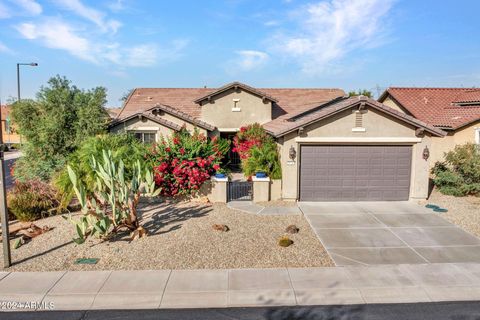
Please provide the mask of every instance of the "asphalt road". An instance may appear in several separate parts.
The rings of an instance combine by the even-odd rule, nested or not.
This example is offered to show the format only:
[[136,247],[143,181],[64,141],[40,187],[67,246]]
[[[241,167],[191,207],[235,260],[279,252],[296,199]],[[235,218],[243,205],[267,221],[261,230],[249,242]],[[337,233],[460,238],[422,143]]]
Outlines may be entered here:
[[0,313],[0,319],[30,320],[49,320],[53,319],[72,320],[106,320],[110,319],[121,320],[127,319],[158,320],[260,320],[336,320],[353,319],[358,320],[362,319],[375,320],[405,320],[409,319],[436,320],[446,319],[459,320],[475,320],[480,319],[480,302],[443,302],[441,303],[391,304],[344,306],[282,307],[240,308],[216,309],[142,310],[117,310],[56,312],[52,311],[46,312],[12,312]]
[[13,186],[14,182],[13,176],[11,174],[11,169],[13,166],[16,160],[21,156],[21,152],[7,152],[4,154],[5,164],[5,171],[6,175],[5,176],[6,182],[6,186],[7,190],[11,188]]

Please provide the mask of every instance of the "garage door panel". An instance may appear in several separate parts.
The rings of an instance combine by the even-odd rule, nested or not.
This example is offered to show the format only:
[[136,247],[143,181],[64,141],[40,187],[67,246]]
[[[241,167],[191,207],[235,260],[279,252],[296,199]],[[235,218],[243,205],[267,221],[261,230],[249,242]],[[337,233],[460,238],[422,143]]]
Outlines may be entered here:
[[411,146],[301,146],[300,184],[300,199],[306,201],[321,201],[408,200],[409,194],[411,166]]

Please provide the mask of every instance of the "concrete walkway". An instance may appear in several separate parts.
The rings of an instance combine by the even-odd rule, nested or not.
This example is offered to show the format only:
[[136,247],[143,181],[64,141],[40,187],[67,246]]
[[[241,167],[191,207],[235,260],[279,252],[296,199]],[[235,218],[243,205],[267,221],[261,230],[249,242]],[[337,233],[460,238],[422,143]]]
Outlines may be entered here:
[[[258,306],[333,305],[376,303],[393,303],[480,300],[480,264],[420,264],[410,265],[358,267],[255,269],[209,270],[108,271],[91,271],[0,273],[0,295],[2,302],[13,303],[42,302],[53,310],[128,309],[244,307]],[[35,310],[21,305],[16,305],[16,310]],[[49,309],[41,306],[38,310]]]
[[353,265],[405,264],[440,263],[462,263],[467,262],[480,263],[480,239],[442,218],[440,214],[411,202],[302,202],[298,204],[327,251],[338,266]]
[[267,207],[259,205],[250,201],[232,201],[227,203],[227,206],[231,209],[241,211],[248,213],[266,215],[297,215],[301,214],[301,210],[297,206],[291,207]]

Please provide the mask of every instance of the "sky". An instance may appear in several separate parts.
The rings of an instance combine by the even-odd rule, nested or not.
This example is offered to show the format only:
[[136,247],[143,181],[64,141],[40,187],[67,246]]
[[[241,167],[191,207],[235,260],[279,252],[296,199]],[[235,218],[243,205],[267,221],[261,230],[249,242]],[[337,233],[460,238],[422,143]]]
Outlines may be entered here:
[[369,89],[376,95],[389,86],[480,87],[480,1],[476,0],[230,0],[153,1],[128,0],[0,0],[0,99],[4,102],[17,96],[16,63],[37,62],[37,67],[21,66],[21,98],[33,98],[40,87],[57,74],[68,77],[77,87],[87,89],[102,86],[108,89],[108,106],[120,106],[122,96],[131,89],[137,87],[217,87],[233,81],[240,81],[255,87],[304,87],[341,88],[347,90]]

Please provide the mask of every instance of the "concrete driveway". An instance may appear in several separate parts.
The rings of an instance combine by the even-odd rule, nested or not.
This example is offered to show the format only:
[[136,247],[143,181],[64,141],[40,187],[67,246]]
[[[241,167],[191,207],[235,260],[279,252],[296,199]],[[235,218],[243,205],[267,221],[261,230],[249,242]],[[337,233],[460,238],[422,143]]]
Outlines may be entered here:
[[480,262],[480,239],[443,219],[440,214],[411,202],[300,202],[299,206],[322,243],[338,266],[349,265],[409,264],[432,263]]

